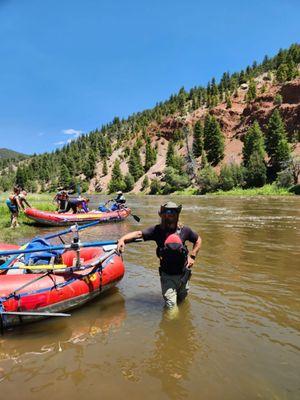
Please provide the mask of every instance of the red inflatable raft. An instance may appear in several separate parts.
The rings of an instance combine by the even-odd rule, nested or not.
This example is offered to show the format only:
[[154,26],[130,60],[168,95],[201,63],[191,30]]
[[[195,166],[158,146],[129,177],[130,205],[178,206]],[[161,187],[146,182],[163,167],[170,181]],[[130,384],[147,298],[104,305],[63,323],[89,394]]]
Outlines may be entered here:
[[[80,248],[80,263],[76,251],[68,250],[62,254],[58,264],[36,265],[25,265],[16,257],[11,269],[0,271],[0,318],[1,328],[4,328],[48,317],[46,313],[58,313],[65,312],[82,305],[113,286],[122,279],[124,272],[124,265],[121,257],[113,248],[98,247]],[[14,249],[15,246],[0,244],[0,250]],[[15,312],[20,313],[15,315],[9,312]]]
[[54,226],[65,226],[75,224],[85,224],[90,222],[97,221],[105,223],[110,222],[118,222],[123,220],[131,214],[131,210],[128,208],[124,208],[119,210],[113,211],[104,212],[98,211],[93,211],[86,213],[79,213],[75,214],[69,213],[60,213],[47,211],[43,211],[33,208],[27,208],[24,212],[28,218],[32,219],[38,223],[43,225]]

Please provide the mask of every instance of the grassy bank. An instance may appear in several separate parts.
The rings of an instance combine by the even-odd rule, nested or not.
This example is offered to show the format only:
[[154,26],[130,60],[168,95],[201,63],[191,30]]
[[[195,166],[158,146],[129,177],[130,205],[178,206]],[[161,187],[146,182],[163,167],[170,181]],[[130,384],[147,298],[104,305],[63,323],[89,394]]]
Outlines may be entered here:
[[[289,192],[289,190],[285,188],[279,188],[275,185],[268,185],[264,186],[260,188],[253,188],[249,189],[235,188],[229,191],[224,191],[220,190],[211,193],[207,193],[208,195],[221,196],[290,196],[295,194]],[[177,191],[173,194],[178,195],[184,195],[186,196],[199,194],[196,188],[190,187],[182,191]]]
[[258,188],[245,189],[239,188],[235,188],[229,191],[219,191],[212,193],[212,195],[221,196],[290,196],[294,194],[290,192],[285,188],[279,188],[275,185],[265,185],[264,187]]
[[[20,227],[14,229],[10,228],[10,213],[7,206],[5,202],[9,194],[7,193],[2,193],[0,196],[0,241],[4,242],[15,243],[20,239],[29,235],[33,228],[34,223],[29,220],[24,214],[23,212],[20,212],[18,220],[20,224]],[[31,206],[43,210],[49,210],[54,211],[56,207],[52,202],[53,194],[46,194],[28,194],[27,199]]]

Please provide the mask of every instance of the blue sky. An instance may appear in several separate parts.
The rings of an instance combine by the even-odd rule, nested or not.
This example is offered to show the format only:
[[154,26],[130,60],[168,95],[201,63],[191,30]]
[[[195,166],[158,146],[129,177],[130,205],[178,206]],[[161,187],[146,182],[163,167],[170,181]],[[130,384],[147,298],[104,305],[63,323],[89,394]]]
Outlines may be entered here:
[[300,41],[300,0],[202,1],[176,0],[168,1],[116,0],[112,1],[88,0],[0,0],[0,146],[29,154],[55,150],[67,141],[111,121],[115,116],[126,117],[131,114],[153,106],[159,101],[164,100],[184,86],[187,90],[194,86],[205,85],[213,76],[219,79],[224,71],[239,71],[255,60],[261,61],[265,54],[273,55],[280,49]]

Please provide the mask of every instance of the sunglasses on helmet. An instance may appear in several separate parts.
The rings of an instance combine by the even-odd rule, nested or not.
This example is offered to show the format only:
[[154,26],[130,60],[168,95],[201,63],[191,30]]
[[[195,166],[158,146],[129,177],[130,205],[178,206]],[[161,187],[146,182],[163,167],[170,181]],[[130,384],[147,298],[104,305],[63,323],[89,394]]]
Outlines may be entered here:
[[166,209],[162,211],[161,214],[168,215],[176,215],[178,214],[178,210],[174,209]]

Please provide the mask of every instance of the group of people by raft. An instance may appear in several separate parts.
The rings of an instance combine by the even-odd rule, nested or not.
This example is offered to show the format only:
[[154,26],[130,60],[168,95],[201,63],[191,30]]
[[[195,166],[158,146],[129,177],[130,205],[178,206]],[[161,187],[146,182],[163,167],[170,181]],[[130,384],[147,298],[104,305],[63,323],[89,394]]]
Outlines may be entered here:
[[[53,200],[57,207],[57,213],[67,213],[71,211],[75,214],[78,213],[87,213],[90,211],[88,207],[89,198],[80,196],[76,197],[70,197],[70,193],[64,189],[60,189],[56,194]],[[19,212],[24,210],[28,207],[31,208],[31,206],[27,200],[27,191],[22,187],[18,185],[14,187],[12,192],[9,196],[6,201],[7,206],[10,212],[11,228],[15,228],[19,226],[18,220]],[[124,196],[122,191],[118,191],[116,197],[108,201],[103,205],[99,205],[98,210],[104,212],[111,211],[115,211],[124,207],[126,202],[125,196]],[[107,208],[108,204],[112,202],[111,208]]]
[[[90,211],[88,207],[89,199],[85,197],[80,196],[76,198],[70,198],[68,191],[63,189],[58,192],[55,196],[53,200],[57,205],[57,209],[58,213],[68,213],[71,209],[74,214],[79,213],[86,213]],[[103,205],[99,205],[98,210],[105,212],[110,211],[114,211],[123,208],[126,202],[125,196],[124,196],[122,191],[118,191],[115,198],[108,201]],[[107,209],[107,205],[111,202],[113,203],[111,207]]]

